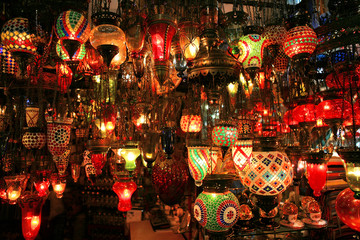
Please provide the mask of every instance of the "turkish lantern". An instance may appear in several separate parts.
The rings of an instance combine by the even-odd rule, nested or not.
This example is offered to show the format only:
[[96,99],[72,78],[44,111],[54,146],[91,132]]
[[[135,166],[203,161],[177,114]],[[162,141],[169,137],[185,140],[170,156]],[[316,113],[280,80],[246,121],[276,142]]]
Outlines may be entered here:
[[196,56],[199,50],[200,43],[200,39],[199,24],[195,22],[189,21],[186,21],[179,23],[180,35],[179,33],[180,47],[182,50],[183,54],[187,61],[189,61],[193,60]]
[[120,180],[116,182],[115,182],[112,188],[113,190],[117,195],[119,199],[118,208],[119,211],[124,212],[128,211],[132,209],[131,200],[132,194],[136,191],[137,187],[136,183],[132,180],[129,178],[124,178]]
[[311,28],[307,26],[296,26],[288,31],[286,38],[283,44],[284,51],[287,56],[294,60],[308,59],[310,55],[314,52],[317,45],[317,37],[315,31]]
[[181,118],[180,122],[180,126],[182,131],[188,133],[196,133],[201,131],[202,125],[202,120],[200,115],[196,115],[190,114],[184,112]]
[[341,221],[347,225],[349,227],[354,230],[359,232],[360,230],[360,200],[356,198],[354,193],[350,188],[346,188],[346,189],[339,193],[336,199],[336,203],[335,206],[337,214]]
[[173,15],[163,13],[165,14],[153,14],[149,15],[147,20],[148,26],[148,32],[151,36],[151,40],[152,50],[154,62],[154,71],[156,75],[158,81],[161,86],[169,76],[169,58],[172,40],[176,32],[176,23]]
[[188,162],[190,173],[193,178],[195,181],[195,185],[197,186],[201,186],[202,182],[206,175],[207,175],[210,163],[210,147],[205,145],[200,144],[196,144],[198,145],[187,146],[188,152]]
[[71,69],[65,63],[59,62],[57,63],[56,64],[56,71],[58,87],[60,88],[60,92],[62,93],[66,93],[71,84],[73,74]]
[[212,140],[215,145],[218,146],[230,147],[230,146],[234,145],[235,141],[237,140],[238,136],[237,128],[234,126],[230,124],[219,124],[214,127],[212,131]]
[[284,26],[276,25],[270,25],[265,28],[264,31],[262,35],[266,40],[265,45],[265,47],[267,47],[273,55],[274,56],[276,56],[280,47],[283,43],[286,37],[287,32]]

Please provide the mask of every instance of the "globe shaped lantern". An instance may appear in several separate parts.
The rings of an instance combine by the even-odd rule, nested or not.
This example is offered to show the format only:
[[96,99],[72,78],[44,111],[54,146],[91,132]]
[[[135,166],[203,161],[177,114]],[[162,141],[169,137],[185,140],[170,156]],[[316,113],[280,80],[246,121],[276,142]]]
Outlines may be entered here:
[[234,125],[225,123],[220,123],[215,126],[212,131],[212,140],[215,146],[228,147],[233,146],[238,137],[238,134],[237,129]]
[[277,54],[280,48],[285,40],[287,33],[287,32],[284,26],[278,25],[272,25],[265,27],[262,37],[266,39],[265,45],[273,56],[277,56]]
[[297,26],[290,29],[287,33],[286,39],[283,44],[284,51],[286,55],[292,59],[293,61],[297,61],[303,59],[308,59],[310,55],[314,52],[317,45],[317,37],[315,31],[311,28],[305,25],[306,26]]

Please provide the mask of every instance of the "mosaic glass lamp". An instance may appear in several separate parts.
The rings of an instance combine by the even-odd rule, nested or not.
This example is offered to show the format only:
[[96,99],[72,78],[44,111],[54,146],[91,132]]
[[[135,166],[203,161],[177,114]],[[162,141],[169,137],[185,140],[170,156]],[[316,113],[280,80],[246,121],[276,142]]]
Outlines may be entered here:
[[187,147],[188,151],[188,162],[190,173],[193,178],[195,181],[195,185],[197,186],[201,186],[203,180],[206,176],[209,168],[210,154],[210,147],[206,145],[199,144],[193,145]]
[[237,141],[238,136],[238,132],[236,127],[230,124],[222,123],[215,126],[212,131],[212,140],[214,144],[214,145],[224,147],[229,147],[235,144],[236,139]]

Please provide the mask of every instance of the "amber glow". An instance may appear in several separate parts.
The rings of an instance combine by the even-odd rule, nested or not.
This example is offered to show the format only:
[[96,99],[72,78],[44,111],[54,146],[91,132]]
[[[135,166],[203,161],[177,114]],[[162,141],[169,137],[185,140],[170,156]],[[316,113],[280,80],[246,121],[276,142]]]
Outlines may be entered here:
[[135,191],[137,188],[137,186],[135,182],[129,179],[124,179],[123,181],[115,182],[112,189],[117,195],[119,199],[118,208],[119,211],[125,212],[131,210],[132,206],[131,203],[131,199],[132,195]]
[[140,154],[140,150],[138,148],[132,147],[128,148],[126,147],[122,149],[121,154],[124,158],[126,162],[125,167],[126,170],[131,171],[135,170],[136,166],[136,161],[135,161]]
[[34,230],[39,226],[40,222],[39,216],[35,216],[31,217],[28,218],[31,218],[31,229]]
[[13,187],[9,187],[7,190],[7,198],[11,201],[15,201],[20,197],[21,193],[21,188],[19,187],[17,188]]

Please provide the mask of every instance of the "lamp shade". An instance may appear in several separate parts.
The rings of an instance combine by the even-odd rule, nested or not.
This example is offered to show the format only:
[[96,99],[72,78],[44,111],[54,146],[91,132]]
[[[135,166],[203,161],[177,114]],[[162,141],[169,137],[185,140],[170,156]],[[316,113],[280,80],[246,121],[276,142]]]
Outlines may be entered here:
[[237,129],[235,126],[228,124],[220,124],[216,126],[215,126],[212,131],[212,140],[214,144],[214,145],[219,146],[229,147],[233,145],[238,137],[238,134]]
[[0,42],[0,64],[1,62],[0,69],[0,73],[13,74],[15,74],[16,67],[15,60],[11,55],[10,51],[7,51],[5,47]]
[[124,178],[119,181],[115,182],[112,188],[113,190],[117,195],[119,199],[118,206],[118,210],[122,212],[124,212],[128,211],[132,209],[131,198],[133,193],[136,191],[137,187],[136,183],[129,178]]
[[68,52],[63,45],[62,46],[59,40],[56,45],[56,52],[59,57],[64,61],[78,61],[82,60],[85,56],[86,52],[85,44],[81,44],[80,46],[72,56],[70,56]]
[[233,158],[234,164],[239,175],[243,175],[246,170],[246,169],[250,167],[250,163],[252,156],[253,145],[252,140],[247,140],[249,139],[244,140],[238,139],[232,147],[232,156]]
[[129,171],[134,171],[136,167],[136,160],[137,158],[140,154],[140,150],[134,145],[126,145],[121,151],[121,155],[125,160],[126,161],[125,165],[125,169]]
[[342,158],[345,169],[347,182],[351,190],[355,193],[353,197],[357,199],[360,199],[360,151],[355,151],[344,149],[339,149],[338,152],[341,157]]
[[[90,42],[93,47],[98,50],[107,66],[109,67],[114,57],[119,54],[118,60],[123,59],[125,62],[126,55],[125,34],[122,29],[116,26],[108,24],[103,24],[96,27],[91,31],[90,38]],[[118,62],[119,65],[123,62]]]
[[68,148],[70,141],[70,137],[71,125],[74,119],[70,118],[60,118],[55,120],[51,119],[47,119],[47,145],[49,150],[52,155],[62,155]]
[[80,13],[72,10],[68,10],[61,13],[57,19],[56,22],[55,26],[56,34],[60,40],[76,40],[80,42],[82,44],[86,42],[88,40],[90,32],[90,25],[88,22],[86,17]]
[[306,168],[307,178],[310,186],[313,191],[314,196],[319,197],[321,194],[321,190],[325,187],[328,167],[327,169],[327,162],[333,154],[326,154],[322,151],[320,152],[308,152],[305,154],[306,158],[307,166]]
[[210,147],[208,146],[200,145],[198,146],[189,146],[187,147],[188,151],[188,162],[190,173],[194,180],[195,180],[195,184],[196,186],[200,186],[202,185],[202,181],[205,177],[207,174],[209,168],[210,154]]
[[250,166],[245,173],[241,178],[243,184],[248,187],[250,191],[256,194],[261,195],[271,196],[276,195],[285,191],[287,187],[291,184],[293,177],[293,171],[291,163],[286,154],[282,152],[278,151],[268,151],[261,152],[255,151],[251,160]]
[[237,221],[239,217],[239,202],[235,195],[231,192],[225,187],[221,186],[221,180],[215,180],[218,187],[214,187],[214,183],[209,183],[210,185],[205,184],[203,192],[199,194],[195,202],[194,207],[194,216],[201,226],[207,230],[211,232],[225,232],[234,225]]
[[34,55],[36,54],[36,47],[32,41],[34,37],[34,35],[30,33],[29,24],[29,20],[26,18],[13,18],[5,23],[2,29],[1,36],[1,40],[4,48],[11,52],[23,52],[28,53]]
[[182,131],[188,133],[196,133],[201,131],[202,125],[202,120],[200,115],[185,114],[185,115],[183,114],[180,120],[180,126]]
[[41,221],[41,217],[42,207],[45,201],[45,199],[35,194],[32,194],[28,193],[22,197],[19,204],[21,208],[22,212],[22,232],[25,239],[26,240],[34,240],[37,236],[40,229]]
[[57,63],[56,64],[56,71],[58,87],[59,87],[61,93],[66,93],[71,84],[73,75],[73,73],[71,69],[68,65],[63,62],[59,62]]
[[325,119],[325,123],[328,119],[328,121],[345,119],[350,117],[351,115],[351,104],[347,101],[343,99],[331,99],[323,101],[316,106],[316,112],[319,118]]
[[240,38],[238,44],[240,52],[240,55],[238,60],[243,64],[244,69],[252,68],[256,68],[257,69],[261,68],[263,57],[263,53],[265,45],[265,39],[258,34],[249,34]]
[[304,57],[308,57],[314,52],[317,45],[317,37],[315,31],[311,28],[307,26],[298,26],[291,29],[287,32],[287,35],[283,45],[284,51],[286,55],[292,59],[296,59]]
[[308,104],[303,104],[298,106],[294,109],[293,110],[293,120],[294,120],[300,123],[307,122],[316,122],[316,117],[317,119],[316,112],[316,107],[314,104],[310,103]]

